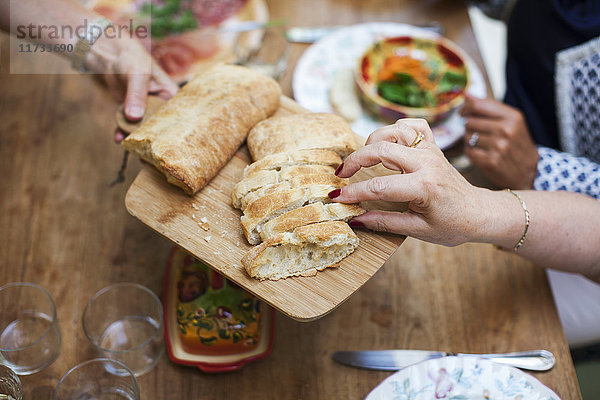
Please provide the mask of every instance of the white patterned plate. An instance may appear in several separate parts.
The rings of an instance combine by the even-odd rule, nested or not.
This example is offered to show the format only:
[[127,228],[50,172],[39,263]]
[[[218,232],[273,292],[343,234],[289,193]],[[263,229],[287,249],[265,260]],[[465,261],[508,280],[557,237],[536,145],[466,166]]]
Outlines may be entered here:
[[425,400],[436,399],[459,400],[561,400],[556,394],[532,376],[516,368],[495,363],[489,360],[472,357],[464,357],[446,357],[425,361],[405,368],[395,373],[386,379],[368,394],[365,400]]
[[[435,38],[439,35],[429,30],[405,24],[376,22],[359,24],[341,28],[324,37],[306,50],[298,62],[294,74],[292,83],[295,100],[304,107],[314,112],[334,112],[329,100],[329,89],[335,72],[341,68],[354,68],[358,59],[371,44],[386,37],[403,36],[416,36],[428,38]],[[452,145],[464,135],[464,121],[456,112],[445,121],[433,128],[436,144],[444,150]],[[471,80],[467,92],[476,97],[486,97],[487,91],[483,75],[472,59],[466,60]],[[353,130],[362,136],[367,137],[376,129],[389,123],[377,119],[363,110],[362,115],[355,121],[351,123]]]

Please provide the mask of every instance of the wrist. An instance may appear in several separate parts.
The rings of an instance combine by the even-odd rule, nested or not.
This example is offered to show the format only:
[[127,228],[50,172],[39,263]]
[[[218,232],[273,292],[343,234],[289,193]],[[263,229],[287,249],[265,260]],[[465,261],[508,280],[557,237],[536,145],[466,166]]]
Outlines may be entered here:
[[96,46],[97,42],[107,38],[105,33],[111,24],[110,21],[102,17],[98,17],[88,22],[86,19],[83,31],[76,34],[78,35],[71,59],[73,68],[81,72],[89,70],[87,66],[87,60],[89,55]]
[[110,65],[111,65],[118,59],[122,47],[120,40],[109,38],[105,36],[101,36],[90,48],[85,60],[85,68],[90,71],[98,73],[110,73],[108,70]]
[[477,188],[481,191],[480,196],[479,221],[477,230],[472,241],[493,244],[506,249],[513,249],[522,237],[525,226],[525,220],[524,211],[519,200],[512,194],[507,191],[494,191],[481,188]]

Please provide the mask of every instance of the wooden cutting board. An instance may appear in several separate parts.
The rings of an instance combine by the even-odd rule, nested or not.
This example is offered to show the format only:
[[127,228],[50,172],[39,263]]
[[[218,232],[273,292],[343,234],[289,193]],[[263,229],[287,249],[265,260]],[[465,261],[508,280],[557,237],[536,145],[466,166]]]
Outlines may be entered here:
[[[231,206],[231,193],[236,183],[241,180],[243,169],[252,161],[245,144],[212,181],[202,190],[191,198],[180,189],[169,184],[161,173],[149,166],[142,169],[127,192],[125,203],[130,214],[206,263],[217,271],[289,317],[301,321],[310,321],[322,317],[337,307],[371,278],[405,239],[400,236],[363,230],[355,230],[361,242],[355,252],[341,261],[339,267],[326,269],[311,277],[294,277],[276,281],[258,281],[248,276],[241,263],[241,259],[252,246],[248,244],[243,234],[240,223],[241,212]],[[287,97],[282,97],[281,106],[276,115],[309,112]],[[389,174],[382,166],[359,171],[350,181],[364,180],[376,175]],[[375,207],[393,210],[403,210],[403,205],[377,202],[379,204],[362,204],[366,209]]]

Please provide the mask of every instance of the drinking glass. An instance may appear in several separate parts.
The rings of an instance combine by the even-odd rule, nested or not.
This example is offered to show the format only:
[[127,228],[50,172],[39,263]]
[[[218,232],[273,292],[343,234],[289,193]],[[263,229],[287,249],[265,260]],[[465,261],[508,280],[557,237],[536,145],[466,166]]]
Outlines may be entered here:
[[28,375],[39,371],[50,365],[57,357],[60,351],[61,339],[56,312],[56,306],[50,294],[40,286],[30,283],[11,283],[0,287],[0,364],[5,364],[19,375]]
[[0,365],[0,399],[5,400],[22,400],[22,388],[21,383],[17,375],[9,368],[3,365]]
[[82,323],[85,335],[102,357],[118,360],[128,366],[137,377],[151,370],[158,362],[164,350],[162,307],[161,302],[155,294],[144,286],[134,283],[119,283],[107,287],[96,293],[88,302],[83,312]]
[[139,388],[138,383],[133,373],[128,367],[119,361],[108,359],[99,358],[97,359],[89,360],[75,366],[64,375],[59,382],[53,394],[53,400],[115,400],[119,399],[136,400],[140,400]]

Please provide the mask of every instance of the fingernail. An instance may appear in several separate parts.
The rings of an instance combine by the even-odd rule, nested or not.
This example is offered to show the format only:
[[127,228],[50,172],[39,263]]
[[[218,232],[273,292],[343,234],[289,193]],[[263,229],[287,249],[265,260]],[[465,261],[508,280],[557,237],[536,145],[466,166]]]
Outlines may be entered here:
[[126,113],[129,118],[139,119],[143,117],[144,113],[144,109],[142,107],[138,106],[131,106],[127,108],[127,112]]
[[361,228],[366,226],[362,223],[362,222],[354,220],[351,220],[347,223],[352,227],[356,227]]
[[331,199],[337,198],[341,193],[341,189],[339,188],[328,193],[328,197]]
[[116,133],[115,131],[114,139],[116,143],[120,143],[124,140],[125,136],[122,132],[118,131]]
[[339,174],[343,168],[344,164],[342,162],[337,168],[335,172],[336,177],[338,174],[339,176]]

